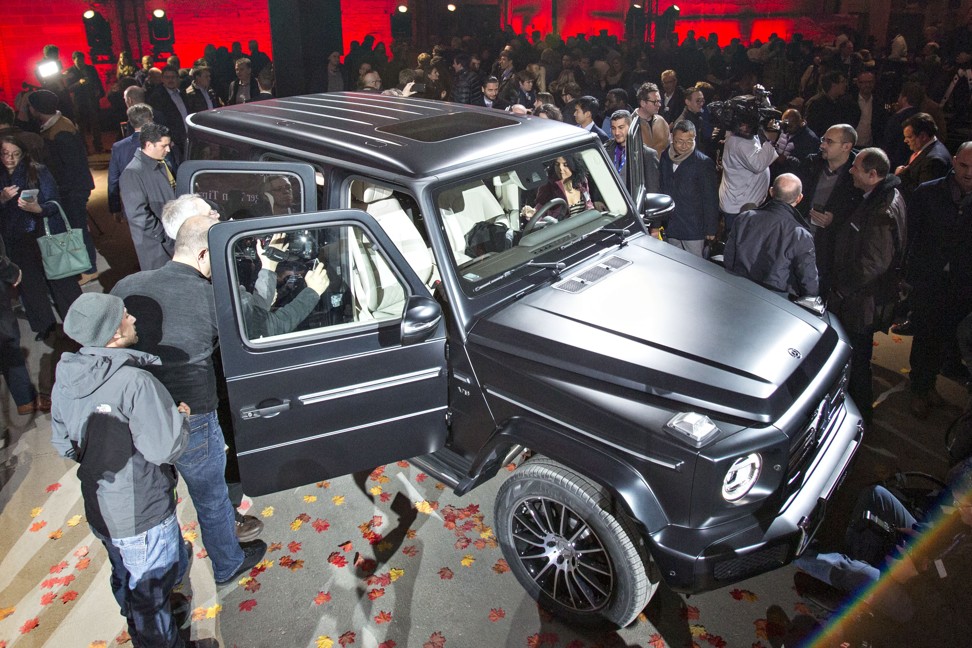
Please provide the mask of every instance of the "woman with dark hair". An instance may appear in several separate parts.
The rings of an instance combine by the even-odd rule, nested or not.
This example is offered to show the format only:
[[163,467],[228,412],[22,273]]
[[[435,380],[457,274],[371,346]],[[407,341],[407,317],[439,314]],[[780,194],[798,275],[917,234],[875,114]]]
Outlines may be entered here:
[[545,215],[544,220],[551,219],[558,221],[590,209],[594,208],[589,189],[586,169],[581,160],[575,156],[559,157],[547,166],[548,182],[541,186],[538,190],[534,207],[524,206],[522,216],[529,221],[539,209],[551,201],[559,198],[566,202],[566,209],[561,205],[553,206]]
[[[0,137],[0,153],[2,160],[0,171],[0,231],[11,259],[23,273],[20,294],[31,328],[37,335],[36,340],[44,340],[55,330],[56,321],[49,302],[52,297],[62,320],[71,304],[81,293],[77,276],[48,281],[36,239],[44,234],[43,218],[48,217],[52,233],[63,232],[65,228],[57,206],[54,202],[59,194],[56,182],[45,166],[34,163],[24,145],[16,137]],[[26,190],[38,190],[33,199],[25,200],[21,193]]]

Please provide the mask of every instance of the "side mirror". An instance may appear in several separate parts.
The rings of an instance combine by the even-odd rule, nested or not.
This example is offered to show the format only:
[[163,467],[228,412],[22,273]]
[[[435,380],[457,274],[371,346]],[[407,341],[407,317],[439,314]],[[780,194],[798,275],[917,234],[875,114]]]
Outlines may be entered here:
[[642,209],[642,213],[645,223],[651,227],[657,227],[664,224],[674,209],[674,201],[670,196],[663,194],[646,194]]
[[412,295],[407,301],[401,325],[401,340],[403,346],[423,341],[435,330],[441,319],[442,315],[441,307],[433,298],[423,295]]

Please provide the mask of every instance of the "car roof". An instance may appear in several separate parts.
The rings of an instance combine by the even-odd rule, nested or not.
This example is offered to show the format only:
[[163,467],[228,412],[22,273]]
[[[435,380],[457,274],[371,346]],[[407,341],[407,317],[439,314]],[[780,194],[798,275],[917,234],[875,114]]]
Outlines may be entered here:
[[590,140],[592,136],[582,129],[558,122],[535,117],[519,117],[504,111],[439,101],[354,92],[342,92],[289,97],[236,105],[195,113],[189,116],[190,138],[201,131],[232,139],[242,139],[277,151],[291,149],[391,173],[421,178],[507,154],[514,149],[538,150],[555,143],[577,144]]

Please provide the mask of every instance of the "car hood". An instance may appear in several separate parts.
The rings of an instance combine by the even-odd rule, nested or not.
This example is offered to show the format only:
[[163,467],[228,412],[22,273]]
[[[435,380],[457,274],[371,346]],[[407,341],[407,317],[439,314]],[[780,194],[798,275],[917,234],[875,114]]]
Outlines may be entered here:
[[721,267],[644,236],[533,291],[480,320],[470,332],[468,343],[489,355],[505,354],[519,371],[571,373],[731,417],[766,423],[775,421],[790,407],[841,344],[839,335],[826,321],[752,282],[728,274]]

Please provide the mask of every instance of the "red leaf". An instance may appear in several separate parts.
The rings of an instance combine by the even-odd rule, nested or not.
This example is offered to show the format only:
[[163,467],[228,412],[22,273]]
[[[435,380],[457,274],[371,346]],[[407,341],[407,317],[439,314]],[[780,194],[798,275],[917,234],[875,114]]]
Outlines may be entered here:
[[51,579],[46,579],[41,582],[40,587],[43,589],[50,589],[59,584],[61,579],[57,578],[49,578]]
[[470,544],[471,541],[466,536],[460,536],[456,541],[454,545],[457,550],[461,550],[467,548]]
[[20,633],[25,634],[29,633],[39,625],[39,621],[37,617],[27,620],[20,628]]
[[397,645],[395,641],[391,640],[388,640],[379,644],[377,648],[396,648]]
[[421,473],[416,476],[416,482],[421,483],[427,480],[428,476],[424,473]]
[[251,593],[255,593],[260,590],[261,586],[260,582],[254,578],[250,578],[244,586],[245,590]]
[[254,599],[248,599],[243,601],[239,605],[239,610],[242,612],[248,612],[252,610],[257,605],[257,601]]
[[70,590],[65,592],[60,596],[62,603],[70,602],[78,598],[79,594],[76,590]]
[[371,600],[375,600],[380,597],[384,596],[385,592],[384,588],[373,589],[368,591],[368,598]]
[[49,571],[50,574],[60,573],[62,570],[68,566],[68,561],[62,561],[56,565],[52,566]]
[[476,539],[473,543],[474,547],[479,550],[483,550],[487,545],[486,540],[482,539]]
[[403,554],[409,557],[413,557],[417,555],[418,551],[417,547],[413,545],[410,545],[403,548],[402,551]]
[[494,608],[490,610],[488,617],[491,622],[496,622],[506,617],[505,611],[501,608]]
[[321,591],[314,599],[314,603],[317,605],[321,605],[330,601],[331,599],[331,595],[329,592],[325,592]]
[[328,521],[318,518],[313,521],[312,526],[319,534],[329,529],[330,525]]
[[298,519],[305,523],[307,523],[311,521],[311,519],[309,515],[305,513],[302,513],[298,515],[296,519]]
[[656,633],[652,635],[649,639],[649,644],[650,648],[666,648],[666,643],[664,639],[661,635]]
[[56,594],[52,592],[47,592],[43,594],[40,601],[42,606],[46,606],[52,602],[57,598]]
[[350,552],[352,550],[353,546],[351,541],[347,541],[343,543],[339,545],[338,545],[340,549],[346,553]]
[[296,553],[302,550],[302,545],[300,542],[292,541],[288,544],[288,548],[291,553]]
[[700,616],[699,608],[692,606],[687,606],[680,610],[680,615],[683,619],[690,620],[699,620]]
[[39,521],[32,524],[29,528],[29,532],[36,532],[43,528],[47,524],[46,521]]
[[61,484],[57,482],[56,482],[47,486],[45,490],[48,493],[52,493],[60,489],[61,488]]
[[393,616],[389,612],[385,611],[381,611],[379,614],[374,617],[375,624],[381,624],[391,622]]
[[273,542],[275,543],[271,543],[268,547],[268,552],[273,552],[278,551],[282,549],[282,544],[278,542]]
[[327,561],[337,567],[341,568],[347,566],[347,560],[340,553],[336,552],[332,552],[328,557]]
[[348,631],[339,636],[338,643],[342,646],[346,646],[355,643],[356,634],[352,631]]
[[423,644],[423,648],[442,648],[446,642],[445,637],[439,632],[435,632],[430,636],[429,641]]
[[451,580],[454,575],[453,571],[447,567],[443,567],[438,572],[441,579],[446,580]]
[[403,460],[399,460],[397,463],[398,466],[402,468],[406,468],[410,465],[407,461]]
[[[391,498],[391,494],[387,492],[384,492],[380,494],[379,498],[383,503],[387,503]],[[391,645],[395,645],[393,641],[390,641]],[[383,642],[380,646],[385,645]],[[386,644],[390,642],[385,642]]]

